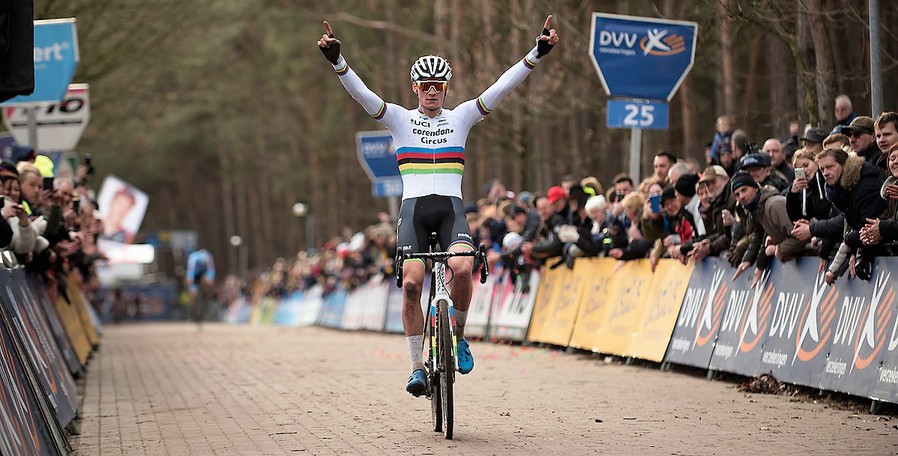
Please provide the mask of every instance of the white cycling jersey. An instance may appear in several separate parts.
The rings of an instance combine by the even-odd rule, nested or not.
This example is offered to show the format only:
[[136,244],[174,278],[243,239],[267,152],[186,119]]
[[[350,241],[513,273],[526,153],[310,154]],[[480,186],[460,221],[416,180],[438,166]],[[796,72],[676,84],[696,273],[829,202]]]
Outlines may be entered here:
[[385,102],[365,85],[341,55],[334,68],[342,84],[354,99],[359,102],[368,114],[386,126],[391,133],[403,184],[403,200],[429,195],[440,195],[462,198],[461,186],[465,160],[465,145],[470,128],[480,121],[494,109],[507,94],[523,81],[538,62],[536,46],[525,57],[510,68],[491,86],[475,99],[466,101],[452,110],[444,108],[433,119],[417,109],[407,109],[398,105]]

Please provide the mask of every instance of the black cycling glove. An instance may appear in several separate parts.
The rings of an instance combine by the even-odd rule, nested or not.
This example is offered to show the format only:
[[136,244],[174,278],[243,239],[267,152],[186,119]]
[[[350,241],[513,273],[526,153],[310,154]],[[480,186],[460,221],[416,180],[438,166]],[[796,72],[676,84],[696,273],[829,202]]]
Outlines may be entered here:
[[548,41],[538,39],[542,36],[549,36],[549,29],[544,28],[542,34],[537,37],[537,58],[540,58],[545,55],[549,53],[552,49],[554,45],[549,45]]
[[[338,39],[336,42],[325,48],[319,47],[325,58],[333,64],[337,65],[340,54],[340,42]],[[333,34],[327,36],[330,38],[334,38]]]

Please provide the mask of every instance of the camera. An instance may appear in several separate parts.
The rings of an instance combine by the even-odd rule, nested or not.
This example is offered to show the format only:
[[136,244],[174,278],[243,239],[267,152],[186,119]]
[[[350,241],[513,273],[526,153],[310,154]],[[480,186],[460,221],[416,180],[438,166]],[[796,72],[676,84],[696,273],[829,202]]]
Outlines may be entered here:
[[93,175],[95,171],[95,170],[92,164],[92,156],[90,153],[86,153],[88,154],[85,154],[85,158],[84,163],[87,168],[87,174],[89,175]]

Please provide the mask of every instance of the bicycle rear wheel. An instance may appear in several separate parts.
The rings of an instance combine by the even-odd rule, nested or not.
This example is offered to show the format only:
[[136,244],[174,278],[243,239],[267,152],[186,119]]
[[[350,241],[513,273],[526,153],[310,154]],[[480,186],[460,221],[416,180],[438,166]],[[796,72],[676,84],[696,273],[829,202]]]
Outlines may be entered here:
[[438,303],[438,360],[438,365],[440,397],[442,412],[444,432],[446,439],[452,439],[454,419],[453,389],[455,369],[453,342],[449,326],[449,309],[448,302],[441,299]]

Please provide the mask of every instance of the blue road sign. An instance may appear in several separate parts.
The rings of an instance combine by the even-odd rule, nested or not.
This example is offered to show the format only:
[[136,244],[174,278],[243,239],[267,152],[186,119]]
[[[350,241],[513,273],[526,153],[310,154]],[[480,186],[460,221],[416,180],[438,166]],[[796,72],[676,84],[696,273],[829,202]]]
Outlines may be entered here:
[[75,18],[67,19],[41,20],[34,21],[34,65],[35,87],[34,91],[31,95],[15,97],[3,103],[4,105],[19,104],[56,102],[60,101],[65,95],[79,62],[79,53]]
[[609,100],[607,108],[607,127],[612,128],[628,128],[651,129],[663,130],[668,128],[669,122],[669,107],[668,103],[655,101],[643,100]]
[[693,65],[696,43],[697,23],[599,13],[593,13],[590,46],[590,54],[606,92],[611,96],[631,98],[664,100],[669,101]]
[[357,152],[360,163],[365,170],[372,182],[372,189],[374,197],[402,196],[401,176],[399,170],[392,138],[388,131],[373,131],[371,132],[360,132],[356,133],[357,145]]

